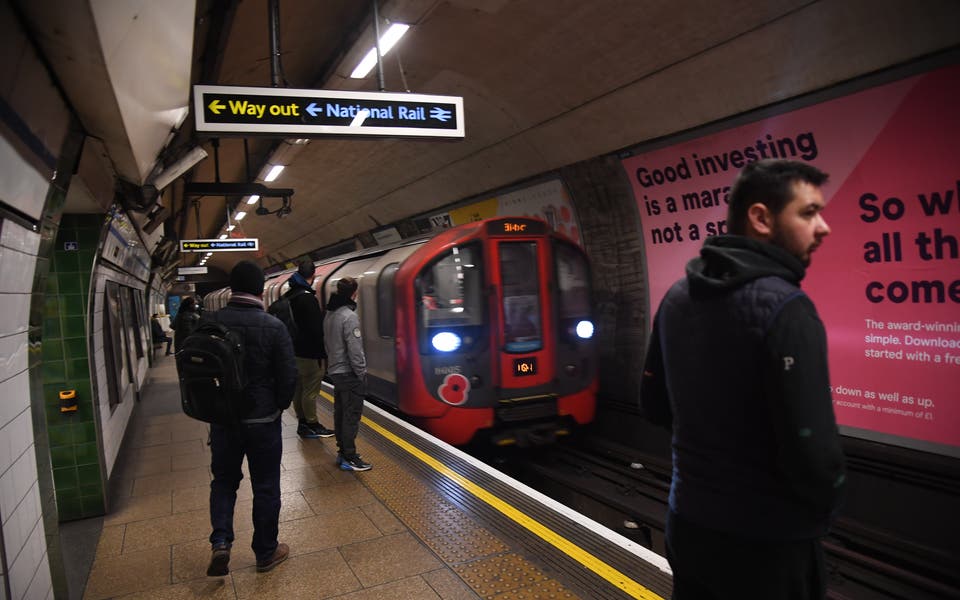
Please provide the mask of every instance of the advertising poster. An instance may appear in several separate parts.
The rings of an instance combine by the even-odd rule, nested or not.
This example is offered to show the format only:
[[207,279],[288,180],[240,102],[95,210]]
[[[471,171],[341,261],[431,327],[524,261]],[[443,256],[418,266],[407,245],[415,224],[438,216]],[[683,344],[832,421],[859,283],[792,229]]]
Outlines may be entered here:
[[448,212],[430,216],[430,224],[435,228],[450,227],[497,216],[520,216],[535,217],[545,220],[553,230],[565,236],[578,245],[582,245],[577,217],[566,189],[558,178],[453,209]]
[[823,214],[832,231],[814,255],[802,287],[811,296],[826,327],[829,341],[829,360],[835,412],[845,434],[960,457],[960,161],[960,66],[951,66],[626,159],[622,162],[631,180],[640,215],[647,260],[651,310],[655,310],[668,287],[683,275],[686,262],[698,253],[704,238],[724,232],[729,187],[744,164],[763,158],[787,158],[809,162],[831,175],[824,189],[828,205]]

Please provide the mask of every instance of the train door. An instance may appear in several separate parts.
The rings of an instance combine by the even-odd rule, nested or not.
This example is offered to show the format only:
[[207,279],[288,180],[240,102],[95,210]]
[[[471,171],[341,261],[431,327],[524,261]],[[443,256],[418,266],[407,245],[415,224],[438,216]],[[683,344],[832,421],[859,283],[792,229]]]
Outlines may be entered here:
[[505,399],[536,393],[535,388],[549,383],[555,378],[554,337],[552,328],[546,325],[553,321],[552,304],[548,283],[552,268],[548,260],[549,250],[548,240],[542,236],[525,238],[516,235],[505,239],[496,239],[491,245],[490,273],[493,292],[491,299],[495,306],[491,307],[492,314],[498,315],[491,333],[495,347],[499,347],[502,351],[494,355],[499,363],[494,367],[499,373],[501,396]]

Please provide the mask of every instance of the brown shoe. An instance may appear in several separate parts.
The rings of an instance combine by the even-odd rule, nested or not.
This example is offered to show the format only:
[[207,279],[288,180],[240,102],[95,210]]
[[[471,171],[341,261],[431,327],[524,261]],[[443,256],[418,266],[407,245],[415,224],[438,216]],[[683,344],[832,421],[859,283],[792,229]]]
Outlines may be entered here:
[[256,568],[257,572],[267,572],[271,570],[289,557],[289,548],[287,544],[283,543],[279,543],[273,555],[267,560],[263,562],[258,562]]
[[213,548],[212,552],[211,561],[207,570],[207,576],[212,577],[223,577],[229,575],[229,570],[228,566],[230,558],[230,548],[223,545],[218,545]]

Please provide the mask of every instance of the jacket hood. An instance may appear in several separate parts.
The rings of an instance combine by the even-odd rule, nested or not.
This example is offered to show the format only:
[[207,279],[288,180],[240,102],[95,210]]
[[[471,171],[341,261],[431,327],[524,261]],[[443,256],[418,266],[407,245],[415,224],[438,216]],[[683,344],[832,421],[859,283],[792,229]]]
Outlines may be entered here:
[[303,276],[296,272],[288,279],[288,291],[284,294],[288,296],[294,291],[298,289],[304,289],[315,295],[316,292]]
[[805,269],[800,260],[778,246],[742,236],[730,235],[710,237],[705,242],[698,257],[691,260],[686,267],[686,274],[692,295],[719,293],[737,288],[746,283],[766,276],[777,276],[798,286],[805,274]]
[[333,311],[343,306],[347,306],[352,310],[356,311],[357,304],[349,298],[345,298],[340,294],[335,292],[331,296],[326,307],[326,311]]

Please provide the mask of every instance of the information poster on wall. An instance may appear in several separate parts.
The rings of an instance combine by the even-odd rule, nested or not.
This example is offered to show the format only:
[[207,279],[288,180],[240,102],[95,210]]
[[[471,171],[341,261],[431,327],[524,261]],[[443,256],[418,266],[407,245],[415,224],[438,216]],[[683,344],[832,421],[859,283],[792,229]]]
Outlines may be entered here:
[[833,231],[815,253],[802,286],[815,303],[827,329],[832,388],[836,416],[846,434],[960,457],[960,152],[960,66],[950,66],[623,160],[638,204],[646,252],[652,311],[707,237],[725,232],[728,193],[739,168],[761,158],[786,158],[807,161],[831,175],[824,189],[828,204],[823,214]]

